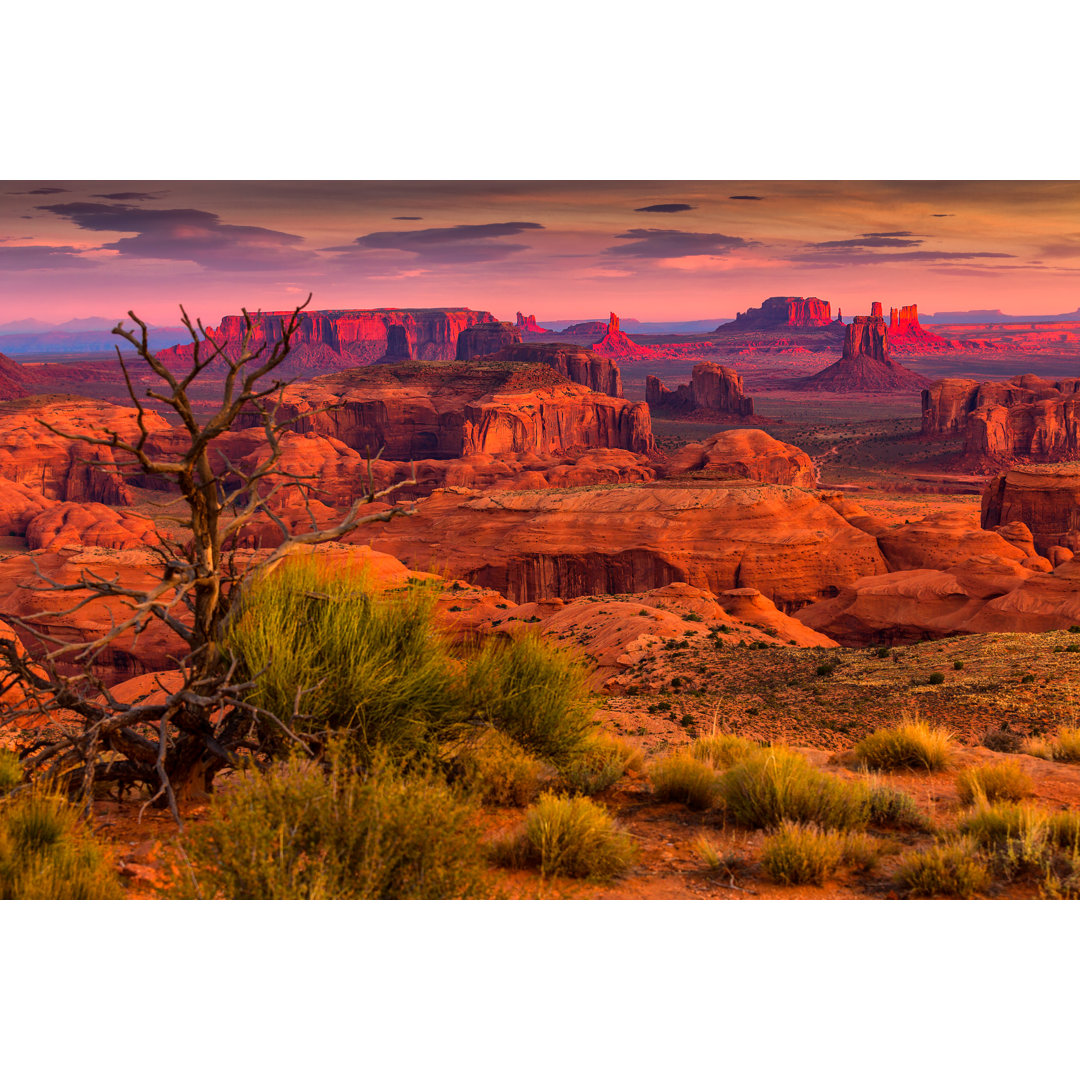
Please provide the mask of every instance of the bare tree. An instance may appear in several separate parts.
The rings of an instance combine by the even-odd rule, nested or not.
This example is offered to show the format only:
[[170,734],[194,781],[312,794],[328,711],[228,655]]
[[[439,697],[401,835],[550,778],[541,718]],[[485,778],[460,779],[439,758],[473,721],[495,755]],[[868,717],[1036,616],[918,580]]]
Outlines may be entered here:
[[[271,736],[302,741],[291,728],[291,718],[271,715],[248,701],[254,682],[222,644],[222,633],[252,579],[270,573],[293,549],[334,541],[362,525],[413,512],[408,503],[366,513],[363,508],[416,481],[410,479],[376,492],[369,461],[366,489],[335,526],[320,528],[310,504],[313,477],[291,473],[281,466],[281,436],[291,422],[277,423],[276,408],[284,383],[274,376],[288,355],[308,298],[281,322],[281,339],[270,344],[246,311],[243,339],[237,355],[181,311],[192,342],[192,357],[183,374],[177,374],[151,351],[147,325],[129,311],[137,330],[114,327],[156,379],[146,396],[174,413],[182,436],[180,452],[163,452],[147,423],[148,413],[118,345],[117,353],[135,413],[138,436],[124,438],[109,429],[96,434],[62,431],[39,420],[49,431],[76,442],[109,449],[128,475],[140,474],[179,492],[173,502],[184,507],[182,516],[169,520],[191,534],[183,543],[163,530],[155,548],[156,580],[146,588],[131,588],[115,578],[84,569],[76,583],[61,584],[38,570],[41,591],[72,595],[66,608],[34,615],[2,617],[14,633],[0,639],[0,692],[14,690],[23,700],[7,708],[0,725],[46,719],[49,734],[30,746],[24,758],[28,769],[62,781],[89,802],[96,782],[148,785],[151,803],[169,806],[178,818],[178,806],[190,793],[209,789],[216,772],[235,763],[238,750],[263,750]],[[95,668],[104,653],[125,634],[137,637],[157,622],[183,642],[174,677],[155,679],[156,691],[133,702],[118,701]],[[122,612],[105,634],[74,642],[45,628],[53,621],[103,599]],[[246,469],[228,457],[221,440],[242,415],[246,426],[260,426],[269,452],[259,463]],[[207,370],[224,376],[219,405],[208,419],[199,419],[191,390]],[[311,528],[295,533],[274,506],[286,486],[300,489]],[[276,546],[255,552],[244,546],[245,528],[270,521],[282,534]]]

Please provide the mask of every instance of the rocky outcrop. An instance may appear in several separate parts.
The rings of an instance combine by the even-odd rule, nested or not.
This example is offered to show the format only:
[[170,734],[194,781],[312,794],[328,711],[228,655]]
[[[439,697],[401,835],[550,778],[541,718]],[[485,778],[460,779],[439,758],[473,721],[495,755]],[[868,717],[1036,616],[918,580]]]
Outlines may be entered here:
[[513,363],[542,363],[552,368],[571,381],[612,397],[622,397],[623,389],[620,368],[613,359],[599,355],[590,349],[569,343],[519,343],[502,347],[490,360]]
[[0,352],[0,400],[8,400],[20,398],[32,392],[30,388],[30,382],[26,377],[21,365]]
[[123,512],[99,503],[92,502],[84,504],[59,503],[41,512],[28,523],[25,536],[30,549],[94,548],[99,547],[123,550],[145,547],[159,542],[158,533],[152,521],[142,516]]
[[930,387],[930,381],[890,359],[886,325],[880,313],[881,303],[874,303],[871,316],[857,316],[847,326],[842,356],[840,360],[811,376],[797,381],[794,385],[803,390],[838,393],[893,392],[918,390]]
[[700,474],[703,478],[720,479],[744,479],[764,483],[814,488],[817,483],[817,471],[810,457],[799,448],[775,439],[762,430],[744,428],[717,433],[704,442],[687,444],[671,454],[664,466],[665,475],[672,476],[689,473]]
[[516,320],[515,325],[522,335],[529,334],[549,334],[555,331],[538,326],[534,315],[524,315],[519,310],[516,314]]
[[919,322],[917,305],[913,304],[890,309],[888,329],[888,337],[890,348],[898,352],[937,352],[951,350],[958,347],[955,343],[924,329]]
[[437,491],[417,507],[418,514],[365,528],[356,539],[416,567],[438,565],[452,575],[496,590],[518,602],[545,598],[645,591],[678,581],[718,594],[730,589],[755,588],[786,611],[831,595],[860,577],[885,572],[886,566],[874,538],[853,526],[814,493],[796,488],[739,483],[687,484],[665,481],[642,486],[561,491],[495,492],[482,496],[448,490]]
[[[1014,467],[990,480],[983,494],[981,506],[981,524],[984,529],[1000,529],[1006,526],[1021,524],[1029,529],[1036,552],[1045,557],[1053,548],[1064,548],[1074,553],[1080,550],[1080,462],[1069,462],[1056,465],[1022,465]],[[1056,560],[1062,561],[1059,553]]]
[[[496,321],[490,313],[465,309],[372,309],[351,310],[305,311],[300,314],[290,353],[281,369],[296,373],[338,370],[374,363],[388,354],[388,341],[392,327],[402,327],[413,357],[423,362],[455,360],[458,337],[462,331],[478,324]],[[244,316],[224,316],[219,326],[208,331],[210,339],[222,347],[225,354],[234,359],[240,355],[245,329]],[[253,345],[272,344],[281,340],[285,323],[292,312],[263,312],[252,316],[254,326]],[[169,367],[185,367],[191,363],[193,345],[182,345],[157,353]],[[396,347],[398,353],[402,352],[400,342]]]
[[963,435],[965,455],[974,460],[1005,462],[1017,460],[1041,463],[1052,463],[1080,457],[1080,380],[1069,379],[1052,382],[1028,373],[1005,383],[954,379],[940,380],[923,393],[922,433],[930,438]]
[[742,378],[733,369],[711,362],[702,362],[694,366],[690,384],[680,385],[674,392],[654,376],[648,376],[646,382],[646,401],[651,407],[681,414],[702,413],[734,418],[752,416],[754,410],[753,399],[744,394]]
[[558,333],[562,336],[589,336],[597,339],[606,333],[610,324],[601,320],[595,320],[570,325]]
[[[406,461],[487,453],[556,453],[597,448],[621,449],[646,455],[654,450],[648,406],[597,393],[570,381],[545,364],[518,364],[473,360],[467,364],[403,365],[357,369],[290,385],[283,393],[278,418],[292,421],[292,431],[331,436],[361,454]],[[239,418],[237,427],[259,427],[259,417],[250,414]]]
[[592,350],[603,356],[614,357],[624,360],[633,360],[642,359],[650,356],[652,351],[635,343],[620,329],[618,316],[614,313],[610,313],[607,327],[602,337],[591,345]]
[[497,352],[504,347],[522,343],[522,332],[512,324],[505,322],[492,322],[479,324],[463,331],[458,337],[456,353],[457,362],[466,362],[476,357],[489,355]]
[[[381,363],[400,363],[415,360],[412,349],[412,344],[404,327],[398,324],[394,324],[387,329],[387,342],[386,353],[376,362]],[[459,335],[459,348],[461,339]]]
[[737,314],[733,322],[722,324],[715,330],[716,334],[736,331],[820,327],[828,326],[832,322],[830,302],[813,297],[772,297],[763,301],[762,305]]

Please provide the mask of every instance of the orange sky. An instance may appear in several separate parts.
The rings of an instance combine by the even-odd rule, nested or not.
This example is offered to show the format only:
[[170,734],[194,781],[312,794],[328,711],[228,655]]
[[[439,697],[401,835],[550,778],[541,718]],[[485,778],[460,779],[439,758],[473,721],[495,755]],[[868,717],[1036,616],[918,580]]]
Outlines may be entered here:
[[517,309],[547,320],[604,316],[610,310],[644,321],[729,317],[771,295],[817,295],[852,316],[880,299],[886,307],[916,302],[923,312],[988,308],[1015,314],[1055,314],[1080,307],[1080,184],[1069,182],[636,181],[610,182],[13,181],[0,184],[0,321],[122,315],[129,307],[154,323],[175,323],[178,302],[209,323],[241,307],[280,309],[313,292],[313,307],[470,306],[512,319]]

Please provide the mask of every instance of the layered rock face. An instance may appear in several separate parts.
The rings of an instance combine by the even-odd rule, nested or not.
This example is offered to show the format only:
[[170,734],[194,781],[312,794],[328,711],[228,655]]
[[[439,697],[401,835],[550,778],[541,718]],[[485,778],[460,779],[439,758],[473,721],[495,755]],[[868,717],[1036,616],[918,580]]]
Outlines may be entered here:
[[981,507],[981,524],[984,529],[996,529],[1020,523],[1029,530],[1036,550],[1043,556],[1051,554],[1053,548],[1063,548],[1074,553],[1080,551],[1080,462],[1069,462],[1056,465],[1026,465],[1014,467],[990,480],[984,492]]
[[919,322],[917,305],[913,304],[890,309],[888,336],[890,347],[898,351],[908,352],[919,351],[941,351],[956,348],[955,344],[940,336],[924,329]]
[[480,323],[463,331],[458,337],[456,351],[456,362],[466,362],[476,357],[492,354],[507,346],[522,343],[522,334],[518,328],[507,322]]
[[702,443],[690,443],[674,452],[665,464],[663,471],[668,476],[691,473],[714,479],[744,479],[762,483],[814,488],[817,484],[817,471],[810,457],[798,447],[779,441],[760,429],[740,429],[718,433]]
[[680,581],[718,594],[730,589],[755,588],[785,611],[827,596],[865,575],[885,572],[886,566],[874,538],[853,526],[814,493],[795,488],[734,483],[690,484],[659,482],[643,486],[563,491],[496,492],[482,496],[438,490],[419,506],[417,515],[366,528],[356,538],[415,567],[441,565],[451,574],[496,590],[518,602],[546,598],[643,591]]
[[524,315],[519,310],[516,314],[516,320],[515,325],[522,335],[529,334],[549,334],[555,331],[538,326],[534,315]]
[[737,314],[734,321],[717,327],[716,333],[736,331],[787,328],[827,327],[832,321],[830,303],[814,297],[772,297],[763,301],[762,305]]
[[599,337],[605,334],[609,328],[610,322],[597,321],[589,321],[570,325],[560,332],[560,336],[594,335]]
[[[466,309],[372,309],[368,310],[334,310],[301,313],[291,352],[283,368],[295,372],[337,370],[373,363],[388,354],[388,339],[392,326],[404,330],[413,358],[426,362],[455,360],[458,336],[471,326],[495,321],[491,313]],[[225,316],[218,327],[209,329],[210,336],[233,360],[239,356],[245,328],[243,316]],[[272,344],[282,339],[283,325],[292,312],[267,312],[254,315],[254,344]],[[169,367],[188,365],[191,360],[194,345],[184,345],[162,351],[158,355]]]
[[20,398],[31,392],[29,382],[26,378],[21,365],[0,352],[0,400],[10,400]]
[[733,369],[711,362],[701,362],[693,368],[691,382],[672,391],[655,376],[648,376],[646,382],[646,401],[652,407],[680,413],[700,412],[737,418],[752,416],[754,410],[753,399],[745,395],[742,378]]
[[383,363],[396,363],[407,362],[415,359],[412,349],[412,344],[404,327],[398,324],[394,324],[387,329],[387,344],[386,353],[376,362]]
[[1029,373],[1004,383],[954,379],[941,380],[923,392],[923,434],[932,437],[964,436],[964,453],[970,457],[1002,461],[1017,459],[1051,463],[1080,457],[1080,380],[1060,380],[1053,383]]
[[[654,451],[648,407],[594,392],[568,380],[547,365],[515,365],[472,360],[468,364],[402,365],[353,370],[292,385],[284,391],[278,417],[293,420],[292,431],[329,435],[362,454],[382,453],[389,460],[414,460],[491,453],[558,453],[575,449],[620,449],[646,454]],[[241,416],[237,426],[258,427],[257,416]]]
[[880,313],[881,303],[874,303],[871,316],[857,316],[846,327],[845,340],[841,359],[823,370],[796,383],[800,389],[839,393],[862,392],[892,392],[924,389],[930,387],[930,381],[890,359],[886,325]]
[[620,367],[613,359],[599,355],[591,349],[568,343],[517,343],[503,347],[489,359],[502,362],[519,363],[542,363],[554,369],[571,381],[612,397],[622,397],[623,391]]

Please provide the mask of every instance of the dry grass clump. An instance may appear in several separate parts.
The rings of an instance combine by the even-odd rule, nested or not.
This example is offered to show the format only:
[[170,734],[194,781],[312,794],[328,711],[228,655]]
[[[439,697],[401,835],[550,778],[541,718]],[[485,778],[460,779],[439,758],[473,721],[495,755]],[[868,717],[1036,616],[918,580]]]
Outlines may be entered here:
[[1041,738],[1030,738],[1023,741],[1020,748],[1020,752],[1027,755],[1032,756],[1045,760],[1053,760],[1053,747],[1049,740]]
[[11,797],[0,802],[0,900],[86,900],[119,899],[124,895],[117,875],[109,864],[105,852],[94,838],[77,810],[61,796],[41,790]]
[[486,895],[479,831],[474,822],[474,806],[427,766],[407,768],[381,749],[364,767],[338,745],[325,765],[296,757],[262,772],[248,772],[214,798],[207,821],[191,830],[186,846],[194,868],[193,894],[203,898],[256,899],[429,899],[472,898]]
[[844,855],[844,836],[836,830],[824,830],[814,824],[785,822],[765,840],[760,853],[763,866],[768,876],[777,883],[791,885],[809,884],[820,885],[836,871]]
[[707,762],[716,769],[721,770],[729,768],[761,748],[758,744],[745,737],[724,733],[714,733],[697,739],[690,745],[690,753],[699,760]]
[[1059,728],[1053,737],[1044,739],[1030,739],[1024,745],[1024,752],[1037,757],[1064,763],[1080,763],[1080,728],[1073,726],[1064,726]]
[[865,790],[870,823],[875,825],[928,830],[930,826],[928,817],[919,807],[913,796],[906,792],[884,786],[876,777],[871,776],[865,782]]
[[962,805],[970,805],[983,802],[1018,801],[1030,795],[1034,789],[1033,781],[1017,763],[1011,761],[966,768],[956,775],[956,786]]
[[853,750],[859,763],[867,768],[880,771],[911,769],[934,771],[946,768],[949,763],[952,745],[952,736],[947,730],[919,721],[909,721],[894,728],[879,729],[859,742]]
[[485,804],[524,807],[536,797],[546,777],[553,772],[551,768],[529,753],[503,733],[490,729],[472,744],[467,745],[455,756],[450,765],[450,774],[454,781],[462,784]]
[[508,643],[490,639],[467,669],[467,690],[472,710],[535,755],[560,768],[585,751],[595,730],[593,718],[594,709],[586,688],[587,668],[569,652],[552,647],[535,634],[527,634]]
[[730,873],[743,862],[741,858],[733,853],[723,853],[706,834],[700,833],[693,842],[692,850],[703,862],[707,871],[714,874],[723,871]]
[[569,793],[592,796],[608,789],[629,772],[639,772],[644,766],[644,754],[639,748],[623,739],[606,733],[590,736],[579,752],[560,769],[560,787]]
[[609,880],[625,874],[638,858],[635,846],[606,810],[586,797],[545,793],[528,812],[521,833],[492,847],[491,854],[495,862],[513,867],[534,866],[545,876],[561,875],[599,880]]
[[23,782],[24,774],[21,762],[17,754],[7,750],[0,750],[0,796],[5,795]]
[[944,898],[969,899],[985,891],[991,885],[991,877],[985,862],[968,840],[937,844],[931,848],[909,854],[901,862],[896,873],[897,884],[912,898]]
[[662,801],[679,802],[694,810],[708,810],[716,805],[719,787],[717,773],[710,764],[685,752],[679,752],[664,757],[650,767],[649,777],[655,796]]
[[772,828],[786,820],[798,823],[814,823],[824,828],[851,829],[865,827],[870,815],[865,789],[862,785],[843,782],[816,769],[797,752],[777,745],[754,752],[720,777],[720,791],[725,807],[739,825],[749,828]]

